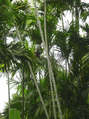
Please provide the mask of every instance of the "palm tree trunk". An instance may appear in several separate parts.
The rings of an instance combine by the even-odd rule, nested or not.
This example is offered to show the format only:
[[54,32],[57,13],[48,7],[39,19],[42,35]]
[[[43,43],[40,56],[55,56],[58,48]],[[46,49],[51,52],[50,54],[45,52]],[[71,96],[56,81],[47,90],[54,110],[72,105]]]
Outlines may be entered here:
[[[49,119],[49,117],[45,104],[43,99],[39,88],[34,74],[32,70],[32,68],[29,62],[28,63],[29,68],[31,72],[31,74],[32,76],[36,87],[40,98],[42,104],[46,115],[47,119]],[[19,40],[22,41],[21,38],[21,36],[19,32],[18,28],[16,29]],[[22,43],[23,45],[23,42]],[[24,98],[24,95],[23,96]],[[24,104],[23,103],[23,105],[24,105]]]
[[33,72],[30,62],[28,62],[28,65],[32,76],[36,87],[38,93],[42,104],[46,115],[47,119],[49,119],[49,117],[45,104],[41,94],[40,90],[38,86],[37,81]]
[[[49,58],[49,55],[48,55],[48,48],[47,47],[48,47],[48,44],[47,44],[47,35],[46,35],[46,39],[44,40],[44,35],[43,35],[43,31],[42,30],[41,24],[38,18],[38,10],[36,6],[36,0],[34,0],[35,12],[36,13],[36,17],[37,17],[37,23],[38,23],[39,29],[40,31],[41,38],[44,45],[44,49],[46,53],[46,56],[47,56],[47,61],[48,61],[48,70],[49,70],[49,75],[51,76],[49,77],[53,84],[54,90],[56,96],[57,106],[58,106],[59,115],[60,119],[62,119],[62,112],[60,107],[60,104],[58,99],[58,94],[57,94],[56,83],[55,82],[54,74],[53,74],[51,63]],[[44,25],[45,29],[47,28]],[[47,34],[46,32],[44,33]],[[46,0],[44,2],[46,2]],[[46,20],[45,23],[46,23]],[[46,30],[45,30],[46,31]]]
[[8,83],[8,119],[10,116],[10,82],[9,73],[7,71]]
[[79,36],[79,11],[77,5],[75,5],[75,23],[76,21],[75,25],[76,31],[78,34]]
[[[51,93],[53,106],[54,119],[57,119],[56,114],[56,109],[55,102],[54,93],[52,81],[51,72],[50,71],[52,70],[49,70],[50,84]],[[47,30],[46,25],[46,1],[44,1],[44,33],[45,39],[46,49],[47,51],[46,51],[48,55],[48,49],[47,37],[47,33],[46,28]],[[48,64],[48,69],[49,67],[49,62]]]
[[62,29],[64,32],[64,23],[63,18],[63,14],[61,13],[62,25]]
[[23,102],[22,100],[23,104],[22,109],[23,107],[22,115],[22,119],[24,119],[24,66],[23,68],[23,75],[22,79],[23,77],[22,82],[22,98]]
[[[22,107],[22,119],[26,118],[25,117],[25,113],[24,115],[25,110],[24,97],[24,66],[23,64],[22,73],[22,104],[23,102]],[[23,42],[21,36],[21,35],[18,29],[18,26],[16,24],[16,31],[18,38],[20,41],[23,46]]]

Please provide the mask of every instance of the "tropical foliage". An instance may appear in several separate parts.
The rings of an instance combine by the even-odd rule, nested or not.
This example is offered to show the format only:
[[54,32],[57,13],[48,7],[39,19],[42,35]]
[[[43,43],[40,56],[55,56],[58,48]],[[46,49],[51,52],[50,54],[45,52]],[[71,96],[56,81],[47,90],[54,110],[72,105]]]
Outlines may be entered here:
[[[89,15],[88,11],[89,7],[89,4],[85,3],[80,0],[31,0],[33,1],[25,0],[19,0],[15,1],[11,0],[0,0],[0,71],[7,74],[8,80],[8,99],[9,101],[5,108],[2,115],[1,114],[1,119],[3,117],[6,119],[41,119],[85,119],[89,119],[89,59],[89,26],[87,20]],[[16,92],[11,99],[10,96],[10,87],[17,86]],[[19,75],[19,80],[16,79],[16,74]],[[66,21],[67,17],[70,17],[69,21]]]

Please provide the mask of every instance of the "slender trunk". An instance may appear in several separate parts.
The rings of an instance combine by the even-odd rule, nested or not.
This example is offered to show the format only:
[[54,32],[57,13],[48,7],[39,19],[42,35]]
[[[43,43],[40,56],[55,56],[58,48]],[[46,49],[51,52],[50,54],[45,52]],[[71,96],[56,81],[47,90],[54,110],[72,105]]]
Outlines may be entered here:
[[62,24],[62,28],[64,32],[64,23],[63,18],[63,14],[61,13]]
[[[52,79],[50,76],[51,71],[50,73],[49,71],[50,83],[51,93],[52,99],[53,107],[54,119],[57,119],[56,114],[56,110],[55,101],[53,88],[52,82],[51,78]],[[49,66],[49,65],[48,64],[48,66]]]
[[23,102],[22,111],[22,119],[24,119],[24,66],[23,69],[23,71],[22,75],[23,73],[22,79],[23,77],[22,82],[22,104]]
[[[52,82],[53,83],[54,91],[56,96],[56,102],[57,102],[58,110],[59,111],[59,118],[62,119],[62,112],[61,112],[60,104],[58,99],[58,93],[57,93],[57,89],[56,89],[56,82],[55,82],[54,74],[53,73],[51,62],[49,57],[49,54],[48,54],[47,31],[46,30],[47,28],[46,28],[46,0],[44,0],[44,7],[45,7],[45,9],[44,9],[44,29],[45,29],[45,42],[46,42],[46,46],[45,47],[46,47],[47,62],[48,61],[49,78],[50,78],[50,82]],[[54,109],[54,115],[56,113],[56,110]],[[56,115],[55,118],[56,118]],[[54,107],[54,108],[56,108]],[[50,83],[51,84],[51,83]],[[55,103],[54,103],[55,104]],[[55,106],[55,105],[54,105]]]
[[49,117],[45,104],[41,94],[40,90],[38,86],[37,81],[33,72],[30,62],[28,62],[28,65],[32,76],[36,87],[38,93],[42,104],[43,105],[43,109],[44,109],[47,119],[49,119]]
[[[34,0],[35,12],[36,13],[36,17],[37,17],[37,23],[38,23],[39,29],[40,31],[41,38],[44,45],[44,49],[46,51],[47,61],[48,61],[48,65],[49,67],[48,67],[48,70],[49,70],[49,75],[51,76],[49,77],[53,84],[54,90],[56,96],[57,106],[58,106],[59,115],[60,119],[62,119],[62,112],[60,107],[60,104],[58,99],[58,94],[57,94],[56,83],[55,83],[54,75],[52,70],[51,62],[50,62],[49,55],[48,55],[48,49],[47,48],[48,45],[47,45],[47,39],[44,40],[44,35],[43,35],[43,32],[41,27],[41,24],[38,18],[38,10],[36,6],[36,0]],[[46,2],[46,1],[45,1]],[[46,22],[46,21],[45,22]],[[47,34],[47,33],[46,33]],[[46,35],[47,36],[47,35]],[[46,37],[47,38],[47,37]],[[46,43],[45,42],[46,42]],[[51,72],[51,73],[50,73]]]
[[[53,87],[51,73],[49,69],[50,84],[51,92],[53,106],[54,119],[57,119],[56,114],[56,108],[55,103],[54,92]],[[46,50],[48,56],[48,48],[47,37],[47,33],[46,28],[47,30],[46,25],[46,1],[44,1],[44,34],[45,38],[46,48],[47,52]],[[48,64],[48,69],[49,67],[49,62]]]
[[[33,78],[35,85],[37,89],[37,91],[39,95],[40,99],[44,109],[47,119],[49,119],[49,117],[45,104],[43,99],[39,88],[34,74],[32,70],[32,68],[29,62],[28,61],[28,65],[31,72],[31,74]],[[17,29],[17,34],[20,41],[22,41],[21,38],[21,36],[18,30],[18,27]],[[38,24],[40,25],[39,22]],[[44,38],[43,37],[43,39],[44,39]],[[23,45],[23,42],[22,43]],[[23,105],[24,105],[24,104],[23,103]]]
[[79,36],[79,12],[77,4],[75,2],[75,23],[76,21],[75,25],[76,31]]
[[7,71],[8,83],[8,119],[10,116],[10,82],[9,73]]
[[[22,119],[26,118],[24,116],[24,107],[25,109],[24,102],[24,67],[23,65],[22,74]],[[23,41],[22,40],[21,35],[18,29],[18,26],[16,24],[16,31],[18,38],[21,42],[22,46],[23,45]]]

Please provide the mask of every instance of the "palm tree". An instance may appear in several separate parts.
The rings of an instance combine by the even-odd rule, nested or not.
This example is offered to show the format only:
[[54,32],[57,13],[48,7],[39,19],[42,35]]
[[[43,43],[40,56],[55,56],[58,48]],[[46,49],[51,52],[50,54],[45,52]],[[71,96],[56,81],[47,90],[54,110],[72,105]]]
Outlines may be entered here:
[[[88,67],[84,67],[82,60],[86,53],[88,53],[88,37],[82,37],[79,33],[79,29],[80,27],[79,22],[80,18],[78,12],[81,13],[82,19],[84,19],[84,13],[80,12],[85,8],[84,4],[79,1],[74,0],[70,4],[70,1],[65,1],[65,3],[61,1],[55,2],[48,2],[44,1],[44,3],[37,1],[38,9],[34,0],[34,4],[35,8],[31,6],[27,1],[19,1],[12,3],[10,2],[4,6],[0,2],[1,6],[0,10],[5,6],[5,10],[10,9],[1,13],[3,17],[1,17],[0,24],[1,28],[0,33],[0,63],[1,61],[0,67],[2,72],[6,72],[11,73],[13,77],[17,71],[20,71],[21,81],[18,85],[17,92],[13,97],[13,98],[10,102],[10,109],[15,108],[19,110],[23,119],[27,118],[44,118],[51,119],[49,118],[58,119],[56,118],[70,119],[81,118],[81,119],[85,118],[88,119],[88,102],[89,104],[88,97],[88,81],[85,80],[88,79],[88,71],[84,70]],[[60,66],[59,62],[54,55],[51,54],[51,50],[55,45],[58,49],[58,53],[62,52],[61,53],[62,60],[67,62],[69,69],[65,70],[65,68]],[[65,29],[64,24],[63,17],[65,10],[70,10],[74,18],[75,16],[75,21],[72,20],[70,25],[69,30]],[[60,18],[62,22],[62,30],[56,28],[58,24]],[[8,43],[7,37],[11,37],[14,42]],[[5,113],[7,119],[8,119],[7,111],[9,106],[7,106]],[[40,75],[38,78],[39,69],[40,71]],[[36,49],[37,45],[40,48]],[[84,29],[89,30],[83,27],[81,27]],[[29,44],[32,42],[32,45]],[[60,59],[60,56],[57,57]],[[59,7],[60,4],[60,9]]]

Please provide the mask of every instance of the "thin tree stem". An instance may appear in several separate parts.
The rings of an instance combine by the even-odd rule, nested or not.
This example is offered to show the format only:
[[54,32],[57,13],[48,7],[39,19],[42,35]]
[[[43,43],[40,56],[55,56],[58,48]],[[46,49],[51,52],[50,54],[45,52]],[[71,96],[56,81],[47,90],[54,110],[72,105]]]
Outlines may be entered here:
[[63,18],[63,14],[61,13],[62,24],[62,28],[64,32],[64,23]]
[[23,105],[22,118],[24,119],[24,66],[22,70],[23,70],[23,71],[22,75],[23,73],[22,79],[23,77],[22,82],[22,95]]
[[9,73],[7,71],[8,83],[8,108],[9,106],[8,111],[8,119],[10,116],[10,84]]
[[45,104],[43,99],[39,88],[34,74],[31,66],[30,62],[28,62],[28,65],[32,76],[36,87],[38,93],[42,104],[46,115],[47,119],[49,119],[49,117]]
[[[44,49],[46,52],[47,59],[49,66],[48,68],[49,72],[50,73],[51,70],[51,74],[50,75],[49,73],[50,77],[48,78],[52,78],[50,80],[52,79],[53,84],[55,93],[56,95],[56,99],[59,112],[60,119],[62,119],[62,112],[60,106],[60,104],[58,98],[57,92],[56,85],[53,72],[52,69],[51,63],[49,57],[48,52],[47,48],[48,50],[47,45],[48,47],[47,40],[46,38],[44,41],[44,37],[43,32],[41,26],[41,24],[38,18],[38,10],[36,6],[36,0],[34,0],[35,11],[37,19],[37,23],[38,23],[41,37],[42,40],[44,45]],[[46,39],[46,43],[45,45],[45,41]]]
[[[51,62],[49,58],[48,49],[47,37],[47,33],[46,28],[47,30],[46,25],[46,0],[44,0],[44,8],[45,6],[44,13],[44,23],[45,35],[46,49],[47,58],[48,62],[48,67],[50,75],[50,80],[52,78],[54,89],[54,91],[56,95],[56,99],[59,113],[59,118],[62,119],[62,113],[60,105],[58,98],[57,89],[56,88],[56,84],[54,76],[52,69]],[[55,113],[57,112],[55,111],[54,109]],[[56,119],[56,116],[55,117]]]
[[[56,108],[55,103],[54,94],[52,82],[51,73],[49,69],[49,78],[50,76],[49,80],[50,78],[50,83],[51,93],[53,106],[54,119],[58,118],[56,116]],[[46,0],[44,2],[44,33],[46,45],[46,52],[48,57],[48,48],[47,37],[47,33],[46,28],[47,30],[46,25]],[[48,64],[48,69],[49,67],[49,62]]]

